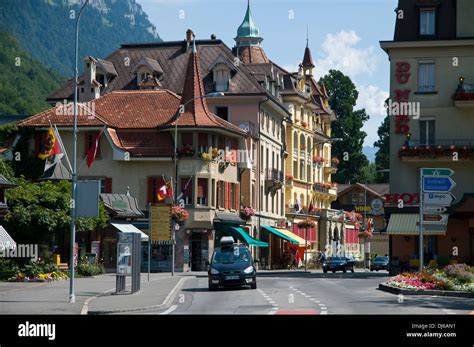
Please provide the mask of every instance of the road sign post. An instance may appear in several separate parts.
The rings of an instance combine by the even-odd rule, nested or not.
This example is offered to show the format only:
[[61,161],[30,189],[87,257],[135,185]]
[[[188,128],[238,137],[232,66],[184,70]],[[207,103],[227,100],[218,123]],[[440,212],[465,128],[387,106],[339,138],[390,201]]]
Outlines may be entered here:
[[455,172],[451,168],[421,168],[419,171],[420,196],[419,217],[419,228],[420,234],[419,245],[420,271],[423,271],[424,254],[423,239],[423,232],[425,231],[446,233],[449,215],[443,214],[455,199],[455,198],[450,192],[457,184],[450,178]]
[[[421,273],[423,270],[423,259],[424,255],[423,238],[423,211],[424,195],[425,194],[420,194],[419,218],[420,221],[419,226],[419,233],[420,231],[419,240],[419,267]],[[421,193],[423,193],[423,169],[420,169],[420,175],[419,173],[420,181],[420,187]]]

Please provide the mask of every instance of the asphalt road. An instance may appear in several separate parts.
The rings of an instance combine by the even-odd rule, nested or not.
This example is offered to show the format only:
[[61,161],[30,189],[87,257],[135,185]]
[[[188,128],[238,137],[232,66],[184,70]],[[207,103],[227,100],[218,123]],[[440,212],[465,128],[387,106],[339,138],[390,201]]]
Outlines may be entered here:
[[421,296],[398,296],[378,290],[378,284],[388,279],[388,272],[368,272],[360,271],[353,274],[349,273],[324,274],[320,272],[306,273],[296,272],[292,273],[264,272],[257,274],[258,289],[239,288],[223,289],[213,292],[209,292],[207,279],[204,275],[187,280],[171,307],[165,310],[141,312],[141,314],[323,314],[469,314],[474,313],[474,300],[467,298]]

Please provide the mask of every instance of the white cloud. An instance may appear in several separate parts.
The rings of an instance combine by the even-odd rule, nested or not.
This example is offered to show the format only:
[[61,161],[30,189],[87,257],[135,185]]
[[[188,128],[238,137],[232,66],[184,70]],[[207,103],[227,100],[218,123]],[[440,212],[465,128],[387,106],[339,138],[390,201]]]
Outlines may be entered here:
[[317,59],[316,67],[318,75],[323,76],[331,69],[335,69],[341,71],[352,79],[357,76],[364,73],[371,74],[375,71],[377,64],[377,59],[374,53],[374,47],[370,46],[366,48],[356,48],[361,39],[354,30],[348,31],[344,31],[334,34],[328,33],[325,39],[321,46],[325,58]]
[[389,95],[388,91],[381,90],[379,87],[372,85],[365,86],[361,85],[356,87],[359,93],[356,109],[360,109],[365,108],[366,112],[370,117],[370,118],[364,125],[363,129],[367,134],[364,145],[372,147],[374,142],[378,139],[377,131],[384,119],[386,114],[386,110],[384,107],[384,103]]

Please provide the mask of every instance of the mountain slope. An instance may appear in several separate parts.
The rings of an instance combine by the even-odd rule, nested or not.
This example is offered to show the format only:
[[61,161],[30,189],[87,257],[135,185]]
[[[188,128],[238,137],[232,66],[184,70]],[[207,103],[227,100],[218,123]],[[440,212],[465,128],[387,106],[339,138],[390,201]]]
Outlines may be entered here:
[[[65,76],[69,77],[73,76],[74,57],[75,19],[70,17],[78,16],[81,0],[0,0],[0,31],[12,33],[32,56],[47,66]],[[87,55],[99,57],[104,57],[119,47],[121,43],[132,42],[140,42],[161,41],[155,27],[150,22],[146,14],[135,0],[91,0],[81,17],[79,42],[80,42],[79,56],[81,60]],[[82,61],[78,66],[82,70]]]
[[10,34],[0,32],[0,115],[28,115],[36,113],[48,108],[48,104],[45,101],[47,95],[52,91],[58,88],[65,81],[60,75],[49,70],[40,63],[30,57],[28,53],[21,48],[17,40]]

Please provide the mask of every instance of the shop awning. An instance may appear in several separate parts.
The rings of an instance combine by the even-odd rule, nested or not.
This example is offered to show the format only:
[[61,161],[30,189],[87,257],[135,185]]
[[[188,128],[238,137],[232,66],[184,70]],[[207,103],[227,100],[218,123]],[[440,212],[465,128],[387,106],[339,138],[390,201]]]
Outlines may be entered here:
[[[419,214],[392,214],[390,218],[389,223],[387,229],[387,234],[392,235],[419,235]],[[426,229],[423,231],[423,235],[445,235],[447,226],[433,226],[432,229]]]
[[148,235],[143,232],[131,224],[123,223],[112,223],[110,224],[121,232],[126,233],[139,233],[141,236],[141,241],[148,241],[149,238]]
[[0,250],[11,249],[15,249],[16,247],[16,243],[4,228],[0,224]]
[[220,223],[215,223],[215,228],[226,233],[233,237],[235,241],[239,240],[244,243],[250,246],[263,247],[268,247],[268,243],[255,239],[245,232],[241,227]]
[[272,227],[268,226],[263,226],[260,228],[271,233],[278,237],[283,239],[293,244],[299,245],[300,244],[298,241],[291,237],[283,233]]
[[[304,239],[290,231],[286,229],[280,228],[273,228],[276,230],[299,243],[299,247],[305,247],[306,242],[305,239]],[[308,242],[309,244],[309,241]]]

